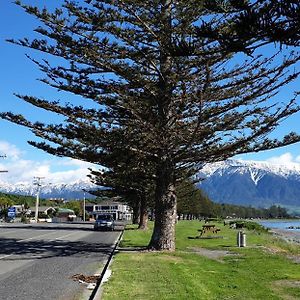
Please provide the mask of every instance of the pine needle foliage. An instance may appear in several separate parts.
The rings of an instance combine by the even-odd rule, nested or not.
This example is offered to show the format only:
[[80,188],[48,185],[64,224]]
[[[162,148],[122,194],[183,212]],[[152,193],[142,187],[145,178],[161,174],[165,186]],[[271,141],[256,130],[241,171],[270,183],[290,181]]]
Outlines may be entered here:
[[[296,94],[292,99],[284,99],[277,103],[272,100],[282,87],[298,77],[299,71],[293,68],[299,60],[299,17],[300,5],[298,1],[196,0],[179,1],[169,0],[133,0],[77,1],[65,0],[63,6],[52,11],[15,2],[26,11],[39,19],[42,25],[34,30],[39,35],[33,41],[26,38],[10,42],[45,53],[46,60],[31,59],[46,76],[40,80],[53,88],[82,97],[82,106],[29,95],[16,95],[22,100],[37,107],[62,116],[65,120],[60,124],[50,124],[31,121],[22,116],[8,112],[0,114],[2,118],[29,128],[41,141],[29,141],[32,145],[54,155],[71,157],[110,167],[112,158],[118,163],[118,153],[130,153],[137,165],[144,165],[143,161],[152,161],[154,166],[156,210],[154,231],[149,248],[175,250],[176,199],[175,184],[178,179],[193,174],[205,163],[223,160],[237,154],[270,149],[300,141],[299,135],[292,132],[278,140],[269,138],[269,134],[287,117],[299,111]],[[260,49],[271,43],[280,47],[271,55],[265,55]],[[65,61],[56,65],[50,56],[57,57]],[[95,104],[92,108],[85,105],[89,99]],[[288,54],[283,56],[282,49]]]

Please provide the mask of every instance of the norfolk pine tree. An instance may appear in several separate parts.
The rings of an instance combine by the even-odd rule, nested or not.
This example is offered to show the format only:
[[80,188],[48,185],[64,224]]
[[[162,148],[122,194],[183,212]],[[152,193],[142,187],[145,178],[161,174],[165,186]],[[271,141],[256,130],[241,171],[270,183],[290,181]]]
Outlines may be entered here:
[[148,220],[148,210],[153,204],[153,194],[152,190],[154,189],[154,167],[152,162],[141,157],[137,158],[137,156],[120,150],[117,158],[107,155],[106,163],[107,169],[99,171],[90,169],[91,173],[89,176],[94,184],[103,187],[91,193],[101,197],[114,197],[119,196],[122,200],[127,202],[133,209],[133,215],[137,217],[132,220],[139,225],[139,229],[147,230]]
[[[29,128],[41,141],[29,141],[32,145],[54,155],[71,157],[91,162],[106,167],[107,154],[115,153],[114,158],[118,159],[118,150],[124,149],[153,162],[155,169],[155,225],[149,248],[161,250],[175,250],[176,195],[175,185],[185,174],[192,175],[206,163],[222,160],[238,154],[275,148],[299,141],[299,136],[293,132],[278,140],[270,139],[269,135],[285,118],[299,110],[296,99],[281,99],[277,104],[273,99],[281,87],[294,80],[300,74],[292,69],[300,58],[294,47],[299,45],[299,1],[250,1],[242,0],[220,1],[178,1],[88,0],[84,1],[65,1],[63,7],[52,12],[34,7],[22,5],[26,12],[38,18],[43,25],[35,30],[40,36],[36,39],[11,40],[13,43],[49,54],[49,60],[32,60],[46,75],[41,81],[52,87],[82,97],[82,105],[72,105],[65,102],[31,96],[17,95],[20,99],[37,107],[63,116],[65,121],[60,124],[49,124],[33,121],[9,112],[0,114],[2,118]],[[269,43],[280,46],[272,55],[260,55]],[[51,55],[63,58],[65,62],[57,66],[51,59]],[[94,106],[88,107],[87,99],[94,101]],[[289,53],[282,57],[281,49]]]

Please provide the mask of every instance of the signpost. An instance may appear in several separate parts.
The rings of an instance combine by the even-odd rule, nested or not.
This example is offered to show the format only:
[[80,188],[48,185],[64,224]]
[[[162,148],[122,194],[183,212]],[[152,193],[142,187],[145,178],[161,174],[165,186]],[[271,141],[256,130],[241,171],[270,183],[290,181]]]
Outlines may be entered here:
[[15,218],[16,216],[16,208],[15,207],[11,207],[7,209],[9,210],[8,211],[7,216],[10,218]]

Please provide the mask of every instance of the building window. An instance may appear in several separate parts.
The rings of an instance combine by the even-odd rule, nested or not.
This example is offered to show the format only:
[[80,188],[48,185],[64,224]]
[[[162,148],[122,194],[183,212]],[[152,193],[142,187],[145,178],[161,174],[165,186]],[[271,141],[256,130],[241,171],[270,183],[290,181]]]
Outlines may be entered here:
[[111,208],[108,206],[101,206],[101,210],[109,210]]

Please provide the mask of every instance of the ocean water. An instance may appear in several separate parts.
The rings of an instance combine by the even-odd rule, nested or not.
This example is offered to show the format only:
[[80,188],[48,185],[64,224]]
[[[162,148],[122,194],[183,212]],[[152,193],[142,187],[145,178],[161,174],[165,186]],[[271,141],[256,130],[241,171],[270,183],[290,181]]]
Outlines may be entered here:
[[260,222],[258,223],[267,228],[284,230],[289,231],[300,232],[300,220],[273,220],[271,221],[265,220],[263,221],[258,221]]

